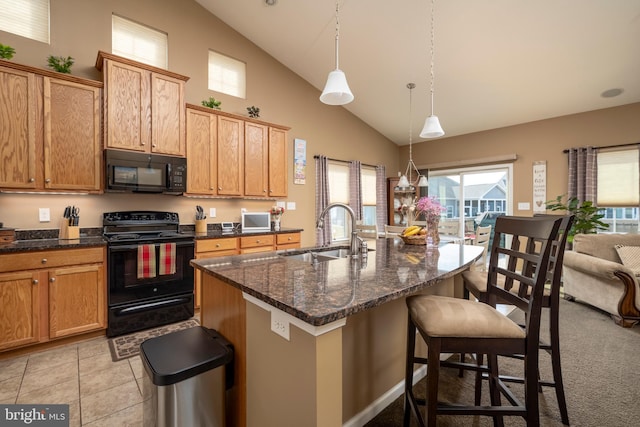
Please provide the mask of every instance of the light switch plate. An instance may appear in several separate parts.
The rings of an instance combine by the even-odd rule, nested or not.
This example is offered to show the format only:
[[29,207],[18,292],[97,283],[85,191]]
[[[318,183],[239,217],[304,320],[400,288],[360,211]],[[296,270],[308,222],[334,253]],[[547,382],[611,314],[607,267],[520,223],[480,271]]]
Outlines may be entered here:
[[50,220],[50,208],[39,208],[39,221],[42,222],[49,222]]
[[211,218],[215,218],[216,216],[216,208],[210,208],[210,210],[209,217]]
[[296,210],[296,202],[287,202],[286,207],[287,210],[291,211]]
[[530,210],[530,203],[528,202],[519,202],[518,205],[518,210]]

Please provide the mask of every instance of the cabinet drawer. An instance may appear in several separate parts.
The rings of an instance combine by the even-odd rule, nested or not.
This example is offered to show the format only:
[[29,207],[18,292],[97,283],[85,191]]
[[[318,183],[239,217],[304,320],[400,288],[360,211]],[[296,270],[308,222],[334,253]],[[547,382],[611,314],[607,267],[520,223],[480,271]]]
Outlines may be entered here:
[[196,254],[203,252],[223,251],[234,250],[238,250],[238,239],[234,237],[234,238],[207,239],[203,240],[196,240]]
[[259,235],[257,236],[253,236],[241,237],[241,248],[243,249],[248,248],[252,248],[269,246],[273,247],[275,240],[274,235]]
[[300,243],[301,237],[300,233],[288,233],[286,234],[278,234],[277,237],[277,245],[283,245],[296,243]]
[[14,254],[5,254],[0,256],[0,272],[17,271],[83,264],[100,263],[104,262],[104,247],[89,247],[91,248],[68,249],[49,251],[26,252]]

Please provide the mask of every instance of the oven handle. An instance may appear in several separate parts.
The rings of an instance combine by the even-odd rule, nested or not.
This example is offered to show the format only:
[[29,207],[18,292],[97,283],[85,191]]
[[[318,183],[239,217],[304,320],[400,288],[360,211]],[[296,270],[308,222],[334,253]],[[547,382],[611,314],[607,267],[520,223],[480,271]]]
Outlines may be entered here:
[[190,302],[192,297],[182,297],[180,298],[176,298],[150,303],[135,306],[121,309],[115,311],[116,316],[127,315],[143,312],[165,307],[171,306],[175,306]]
[[[113,245],[109,245],[109,250],[113,252],[122,251],[127,251],[132,249],[136,249],[141,245],[139,244],[115,245],[111,244]],[[189,246],[195,246],[194,241],[180,241],[176,243],[176,248],[180,247]],[[158,247],[161,243],[153,243]],[[171,242],[162,242],[165,243],[173,243]]]

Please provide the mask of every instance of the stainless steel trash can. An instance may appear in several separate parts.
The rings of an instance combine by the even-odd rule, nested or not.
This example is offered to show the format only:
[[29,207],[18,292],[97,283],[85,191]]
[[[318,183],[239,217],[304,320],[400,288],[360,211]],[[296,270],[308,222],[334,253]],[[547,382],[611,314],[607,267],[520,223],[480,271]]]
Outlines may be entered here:
[[145,371],[143,381],[143,426],[169,427],[200,426],[221,427],[225,426],[225,393],[233,382],[232,363],[234,357],[232,345],[217,332],[200,326],[179,331],[146,340],[141,345],[140,353]]

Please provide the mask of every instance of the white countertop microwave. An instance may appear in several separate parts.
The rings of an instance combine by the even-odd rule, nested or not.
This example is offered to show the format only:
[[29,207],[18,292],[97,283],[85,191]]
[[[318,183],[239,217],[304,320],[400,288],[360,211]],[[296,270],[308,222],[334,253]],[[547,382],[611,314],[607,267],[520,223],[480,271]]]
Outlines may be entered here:
[[241,232],[246,233],[271,231],[271,223],[270,216],[271,216],[269,212],[243,212],[241,215]]

